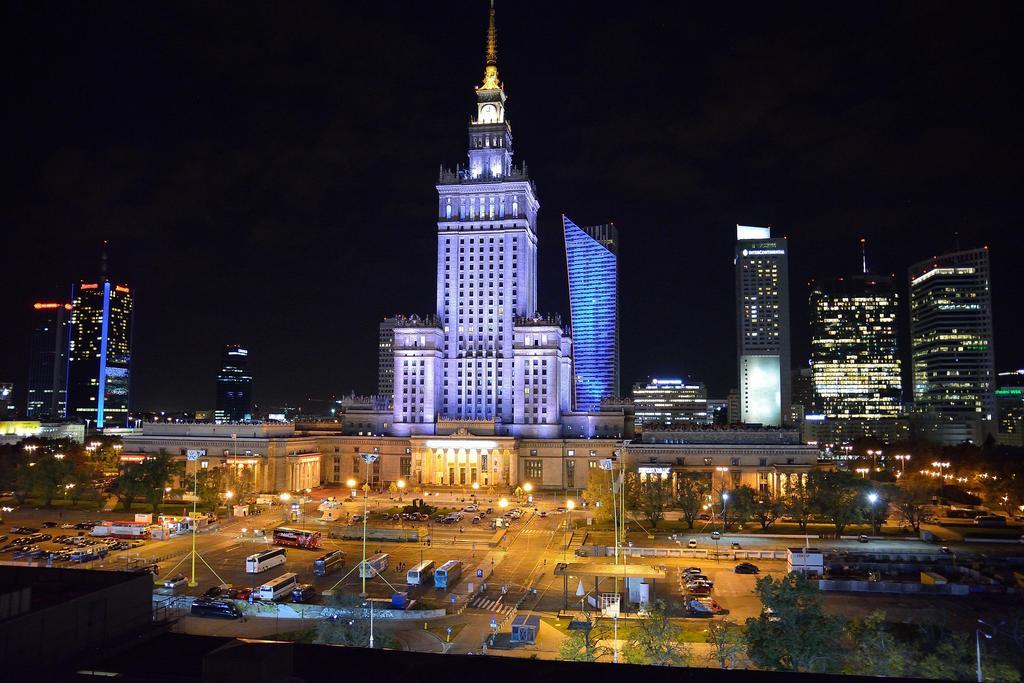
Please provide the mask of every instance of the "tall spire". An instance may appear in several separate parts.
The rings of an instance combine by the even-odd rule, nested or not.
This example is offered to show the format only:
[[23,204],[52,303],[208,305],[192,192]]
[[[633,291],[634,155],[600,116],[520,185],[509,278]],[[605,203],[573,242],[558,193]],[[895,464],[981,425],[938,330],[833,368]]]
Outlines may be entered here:
[[494,0],[491,0],[489,16],[489,22],[487,34],[487,44],[485,72],[482,89],[497,89],[501,88],[498,76],[497,63],[497,44],[495,20]]

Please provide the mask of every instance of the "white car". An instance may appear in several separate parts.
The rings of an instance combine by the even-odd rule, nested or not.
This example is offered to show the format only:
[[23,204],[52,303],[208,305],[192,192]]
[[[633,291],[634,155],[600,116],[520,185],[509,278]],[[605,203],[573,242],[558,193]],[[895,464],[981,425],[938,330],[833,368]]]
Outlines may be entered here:
[[690,539],[687,544],[688,548],[697,548],[697,541],[694,539]]
[[187,580],[185,576],[180,574],[173,577],[169,577],[163,581],[163,585],[165,588],[174,589],[187,584]]
[[465,506],[463,509],[464,512],[470,512],[474,513],[478,511],[478,506],[474,505],[476,504],[470,504],[472,505]]

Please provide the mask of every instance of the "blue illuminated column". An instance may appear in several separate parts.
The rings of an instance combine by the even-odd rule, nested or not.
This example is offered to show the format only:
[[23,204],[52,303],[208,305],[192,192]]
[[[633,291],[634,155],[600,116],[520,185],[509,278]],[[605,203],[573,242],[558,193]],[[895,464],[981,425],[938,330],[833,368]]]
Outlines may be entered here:
[[568,274],[573,343],[575,410],[589,412],[600,410],[601,398],[619,396],[619,368],[618,275],[617,260],[618,238],[614,224],[580,227],[563,214],[563,222]]

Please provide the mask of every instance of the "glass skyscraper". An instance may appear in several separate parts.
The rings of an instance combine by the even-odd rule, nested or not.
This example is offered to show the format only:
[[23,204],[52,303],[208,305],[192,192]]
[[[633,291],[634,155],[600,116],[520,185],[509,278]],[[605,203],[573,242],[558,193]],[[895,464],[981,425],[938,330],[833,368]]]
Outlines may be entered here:
[[914,265],[909,269],[910,285],[910,329],[911,335],[914,408],[921,435],[941,443],[954,444],[969,440],[980,443],[993,431],[995,381],[989,257],[987,247],[938,256]]
[[29,419],[44,420],[63,420],[66,415],[68,359],[71,324],[71,303],[38,302],[33,304],[33,323],[30,352],[26,415]]
[[574,402],[576,411],[590,412],[599,411],[602,398],[619,396],[619,322],[618,289],[618,236],[614,223],[581,228],[563,214],[563,223],[568,275],[571,316],[574,345]]
[[859,275],[851,277],[816,282],[810,295],[812,376],[816,404],[826,418],[854,418],[873,419],[898,417],[902,411],[902,396],[901,367],[897,351],[897,333],[896,324],[899,298],[889,277],[871,275]]
[[252,378],[248,366],[248,350],[236,344],[225,346],[222,359],[222,366],[217,378],[217,390],[215,416],[215,423],[236,422],[252,419]]
[[100,282],[82,282],[74,289],[69,356],[67,419],[74,421],[88,421],[89,425],[99,429],[105,426],[126,426],[129,402],[129,377],[131,354],[131,320],[133,308],[133,295],[126,285],[116,285],[104,277]]

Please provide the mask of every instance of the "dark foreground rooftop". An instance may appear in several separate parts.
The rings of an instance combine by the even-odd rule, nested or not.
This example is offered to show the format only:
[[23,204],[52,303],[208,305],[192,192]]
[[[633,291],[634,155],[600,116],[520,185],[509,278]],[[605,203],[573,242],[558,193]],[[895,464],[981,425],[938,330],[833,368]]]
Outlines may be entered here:
[[455,680],[479,683],[554,681],[586,681],[590,683],[618,683],[641,680],[645,683],[673,683],[735,681],[758,683],[765,681],[825,681],[841,683],[878,680],[851,676],[799,675],[765,672],[579,663],[504,657],[427,654],[308,644],[176,634],[164,634],[139,643],[125,651],[82,667],[75,680],[91,683],[110,680],[112,674],[125,683],[141,682],[168,683],[242,681],[249,683],[352,680],[357,675],[370,674],[387,681],[444,681]]

